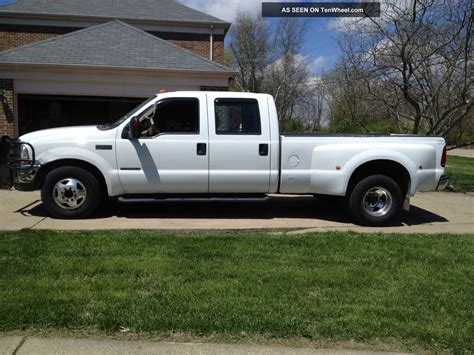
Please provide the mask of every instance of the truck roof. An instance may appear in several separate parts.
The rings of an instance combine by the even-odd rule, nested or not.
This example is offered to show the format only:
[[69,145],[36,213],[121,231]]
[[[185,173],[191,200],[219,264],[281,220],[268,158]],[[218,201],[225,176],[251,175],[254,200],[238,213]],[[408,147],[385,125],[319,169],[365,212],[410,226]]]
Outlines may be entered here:
[[177,94],[188,95],[202,94],[204,93],[208,94],[210,93],[215,94],[219,94],[220,96],[227,97],[253,97],[264,96],[268,97],[269,95],[271,98],[271,95],[262,93],[241,92],[223,91],[200,91],[194,90],[196,91],[165,91],[158,93],[155,94],[155,96],[161,95],[159,96],[166,95],[173,96]]

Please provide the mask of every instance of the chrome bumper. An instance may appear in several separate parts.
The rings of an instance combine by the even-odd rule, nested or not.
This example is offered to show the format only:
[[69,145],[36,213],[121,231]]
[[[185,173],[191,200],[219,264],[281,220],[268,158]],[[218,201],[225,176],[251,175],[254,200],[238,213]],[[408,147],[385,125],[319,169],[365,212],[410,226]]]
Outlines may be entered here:
[[440,178],[440,179],[437,186],[436,191],[440,191],[444,190],[447,186],[449,182],[449,177],[445,175],[442,175]]
[[32,164],[24,165],[18,164],[14,167],[13,168],[14,174],[13,178],[14,180],[14,184],[30,184],[34,183],[35,178],[39,169],[40,169],[41,165],[36,163],[37,164],[30,165]]
[[[31,144],[21,141],[18,139],[11,139],[7,136],[3,136],[1,142],[1,162],[5,164],[12,171],[10,185],[13,185],[16,189],[29,191],[35,189],[35,178],[41,166],[35,159],[35,149]],[[29,147],[31,152],[31,157],[25,160],[21,158],[20,148],[23,144]]]

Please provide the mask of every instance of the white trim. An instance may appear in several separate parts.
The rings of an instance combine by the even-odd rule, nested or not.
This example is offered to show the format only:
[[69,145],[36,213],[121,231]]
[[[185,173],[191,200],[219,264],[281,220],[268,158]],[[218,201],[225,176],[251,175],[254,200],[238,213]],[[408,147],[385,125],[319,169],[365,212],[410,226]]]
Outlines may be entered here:
[[202,74],[214,76],[220,76],[231,77],[237,75],[238,71],[234,70],[225,71],[211,70],[184,69],[166,68],[156,68],[134,67],[128,67],[105,65],[94,65],[72,64],[37,63],[8,62],[10,63],[0,63],[0,70],[11,70],[34,69],[57,70],[55,69],[68,71],[75,70],[85,70],[114,71],[119,73],[128,72],[147,72],[153,74],[161,73],[184,74]]
[[214,60],[213,57],[214,57],[213,53],[214,39],[214,27],[212,24],[210,27],[210,58],[208,58],[212,61]]
[[14,79],[13,82],[13,97],[14,103],[13,101],[14,109],[14,113],[13,111],[14,118],[13,116],[14,122],[14,126],[13,135],[14,137],[18,137],[19,135],[19,129],[18,110],[18,95],[16,91],[16,84]]
[[[0,12],[0,24],[25,25],[65,27],[78,27],[82,28],[96,25],[115,20],[117,18],[107,17],[76,16],[37,14],[24,14]],[[119,18],[124,22],[128,23],[145,31],[172,32],[187,33],[197,33],[208,34],[211,23],[217,32],[225,35],[230,27],[231,23],[219,23],[205,22],[181,21],[147,20]]]

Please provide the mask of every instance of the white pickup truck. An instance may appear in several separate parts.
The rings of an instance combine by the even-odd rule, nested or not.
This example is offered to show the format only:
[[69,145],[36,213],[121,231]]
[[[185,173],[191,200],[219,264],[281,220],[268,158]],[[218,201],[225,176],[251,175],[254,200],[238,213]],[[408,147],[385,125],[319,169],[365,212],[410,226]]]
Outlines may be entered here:
[[12,153],[8,161],[14,172],[14,186],[19,190],[41,189],[42,202],[50,215],[57,218],[86,218],[95,212],[105,197],[115,197],[120,200],[135,201],[174,198],[258,197],[270,194],[311,194],[317,196],[330,195],[344,197],[355,222],[366,225],[379,225],[387,223],[403,208],[409,208],[409,197],[420,191],[441,190],[448,183],[443,171],[447,157],[444,138],[400,135],[358,135],[324,134],[280,135],[275,104],[271,96],[264,94],[224,92],[171,92],[157,95],[114,123],[105,125],[72,127],[41,130],[24,135],[17,140],[3,139]]

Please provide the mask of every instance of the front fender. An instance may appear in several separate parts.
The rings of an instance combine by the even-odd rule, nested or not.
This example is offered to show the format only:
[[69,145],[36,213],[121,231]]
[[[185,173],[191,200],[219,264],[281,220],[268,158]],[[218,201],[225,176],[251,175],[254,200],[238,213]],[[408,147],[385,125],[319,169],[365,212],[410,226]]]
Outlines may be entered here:
[[119,195],[124,193],[123,189],[118,177],[118,174],[115,163],[115,154],[114,150],[100,151],[100,153],[93,148],[89,147],[57,147],[47,149],[42,153],[37,156],[37,160],[43,165],[62,160],[79,160],[90,164],[96,167],[101,172],[104,177],[107,188],[108,196],[114,196]]

